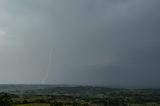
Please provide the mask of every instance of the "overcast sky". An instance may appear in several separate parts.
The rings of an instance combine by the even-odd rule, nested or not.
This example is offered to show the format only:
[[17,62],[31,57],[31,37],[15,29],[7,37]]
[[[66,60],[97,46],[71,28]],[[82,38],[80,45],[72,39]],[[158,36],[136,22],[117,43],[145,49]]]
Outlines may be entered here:
[[0,0],[0,83],[5,84],[11,83],[22,84],[67,84],[90,85],[110,86],[129,87],[160,87],[160,0]]

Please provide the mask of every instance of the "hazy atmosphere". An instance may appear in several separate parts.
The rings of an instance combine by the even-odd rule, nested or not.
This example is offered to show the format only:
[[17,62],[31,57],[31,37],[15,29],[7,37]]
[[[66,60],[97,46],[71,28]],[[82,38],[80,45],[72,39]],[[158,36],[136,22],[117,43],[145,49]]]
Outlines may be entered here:
[[0,0],[0,84],[66,84],[89,85],[129,87],[160,87],[160,0]]

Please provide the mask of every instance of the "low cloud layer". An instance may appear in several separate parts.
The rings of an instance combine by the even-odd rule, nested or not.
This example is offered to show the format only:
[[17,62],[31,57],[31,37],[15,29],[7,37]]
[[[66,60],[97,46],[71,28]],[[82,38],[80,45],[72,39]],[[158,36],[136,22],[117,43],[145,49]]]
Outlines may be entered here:
[[[160,87],[159,81],[160,69],[159,62],[160,64],[160,42],[159,44],[160,36],[160,12],[160,1],[156,0],[119,0],[115,1],[111,0],[27,0],[23,1],[19,0],[1,0],[0,3],[0,75],[0,83],[15,83],[40,84],[46,75],[46,68],[47,70],[47,78],[45,78],[45,84],[67,84],[94,85],[109,86],[132,87]],[[51,60],[48,59],[48,55],[52,55]],[[53,49],[52,54],[50,54],[51,49]]]

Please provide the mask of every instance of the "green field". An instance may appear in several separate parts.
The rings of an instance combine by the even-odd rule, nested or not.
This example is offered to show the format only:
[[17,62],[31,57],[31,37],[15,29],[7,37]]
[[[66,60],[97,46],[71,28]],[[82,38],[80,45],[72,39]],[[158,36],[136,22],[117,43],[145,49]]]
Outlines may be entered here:
[[22,90],[20,91],[16,90],[11,92],[4,92],[0,93],[0,106],[160,106],[160,90],[158,89],[117,89],[98,87],[54,87],[50,88],[48,87],[44,89],[39,89],[40,88],[39,86],[37,90],[33,87],[35,89],[26,90]]
[[24,104],[12,105],[15,106],[50,106],[50,104],[43,104],[37,103],[34,103],[30,104]]

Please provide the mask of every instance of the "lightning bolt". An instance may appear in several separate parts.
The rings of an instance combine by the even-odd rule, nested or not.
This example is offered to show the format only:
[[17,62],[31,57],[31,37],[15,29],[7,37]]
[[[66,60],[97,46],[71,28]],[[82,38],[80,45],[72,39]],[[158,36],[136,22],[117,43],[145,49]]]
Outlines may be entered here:
[[49,75],[50,68],[52,64],[52,58],[53,48],[51,48],[49,52],[48,61],[48,63],[45,71],[45,75],[42,80],[41,83],[44,84],[45,84],[47,79]]

